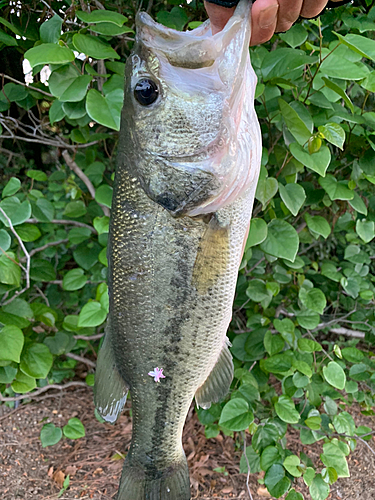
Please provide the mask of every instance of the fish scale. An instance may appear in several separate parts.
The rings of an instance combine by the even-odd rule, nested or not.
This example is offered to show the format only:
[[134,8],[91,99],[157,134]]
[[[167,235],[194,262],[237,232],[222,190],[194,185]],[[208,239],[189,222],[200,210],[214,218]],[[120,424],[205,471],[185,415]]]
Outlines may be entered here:
[[[260,133],[253,106],[253,99],[256,80],[248,59],[249,23],[249,5],[243,0],[222,34],[211,36],[208,23],[191,32],[179,33],[154,23],[149,16],[142,14],[137,18],[137,43],[127,63],[124,103],[108,245],[109,277],[109,314],[104,343],[99,353],[95,383],[95,402],[97,410],[104,420],[114,423],[124,405],[128,388],[131,392],[133,425],[131,445],[125,461],[117,500],[190,500],[189,475],[181,440],[184,423],[194,395],[199,406],[206,408],[223,398],[228,391],[233,377],[233,365],[226,334],[230,322],[238,270],[249,226],[261,156]],[[136,103],[134,91],[137,82],[147,77],[161,90],[151,105]],[[185,78],[183,92],[176,91],[176,76],[181,66],[184,77],[191,74],[192,87]],[[214,96],[197,87],[197,78],[207,86],[210,81],[218,94]],[[190,51],[185,50],[184,43],[196,46]],[[172,57],[169,52],[174,43],[176,47]],[[243,88],[243,81],[250,85],[249,91]],[[216,117],[217,123],[210,124],[210,117]],[[210,212],[206,207],[211,205],[217,208]]]

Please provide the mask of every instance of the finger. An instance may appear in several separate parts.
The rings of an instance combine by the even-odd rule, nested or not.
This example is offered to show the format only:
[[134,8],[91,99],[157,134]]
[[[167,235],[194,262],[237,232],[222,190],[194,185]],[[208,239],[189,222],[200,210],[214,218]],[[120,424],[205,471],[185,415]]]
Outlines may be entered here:
[[217,33],[223,29],[235,10],[235,7],[229,8],[224,7],[205,1],[204,4],[208,15],[210,19],[212,32],[213,35]]
[[324,8],[328,2],[326,1],[328,0],[305,0],[303,4],[303,6],[301,10],[301,16],[305,18],[312,18],[318,16],[320,13]]
[[277,18],[279,7],[277,0],[256,0],[252,7],[251,16],[251,22],[252,28],[250,45],[255,45],[267,42],[274,34],[277,22]]
[[299,17],[302,8],[303,0],[279,0],[280,5],[278,15],[278,20],[276,26],[276,32],[283,32],[288,30]]

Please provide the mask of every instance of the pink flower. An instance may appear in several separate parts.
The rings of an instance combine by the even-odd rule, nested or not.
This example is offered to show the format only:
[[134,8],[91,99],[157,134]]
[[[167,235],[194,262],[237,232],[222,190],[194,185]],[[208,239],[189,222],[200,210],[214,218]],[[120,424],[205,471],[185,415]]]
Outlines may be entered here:
[[163,375],[163,368],[156,367],[154,370],[149,372],[148,375],[154,377],[154,381],[159,383],[161,378],[165,378],[165,375]]

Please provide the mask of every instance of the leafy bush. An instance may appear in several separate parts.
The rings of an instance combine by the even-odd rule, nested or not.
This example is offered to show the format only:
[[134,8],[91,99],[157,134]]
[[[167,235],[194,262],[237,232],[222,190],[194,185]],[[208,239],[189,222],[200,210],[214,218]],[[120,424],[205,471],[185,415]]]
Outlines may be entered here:
[[[356,425],[350,410],[355,402],[364,414],[373,414],[375,380],[374,343],[375,129],[374,97],[375,85],[375,9],[369,1],[326,12],[321,18],[295,25],[289,32],[274,37],[269,44],[250,49],[252,62],[257,74],[256,107],[261,123],[264,147],[253,219],[238,279],[234,318],[229,332],[236,369],[231,393],[227,400],[197,413],[210,438],[221,432],[244,437],[246,451],[241,460],[241,472],[265,471],[264,482],[273,498],[288,492],[287,500],[302,498],[293,488],[293,479],[303,476],[313,500],[327,499],[331,483],[349,475],[347,457],[359,441],[371,440],[372,429]],[[129,53],[134,35],[134,6],[125,5],[121,15],[109,1],[104,10],[81,11],[63,2],[51,1],[51,10],[38,1],[27,7],[11,6],[4,8],[0,37],[5,86],[0,94],[2,187],[0,209],[0,397],[6,404],[37,395],[51,386],[66,387],[72,384],[93,384],[93,366],[108,309],[106,249],[114,167],[113,157],[119,129],[125,55]],[[150,3],[151,12],[160,22],[177,29],[192,28],[205,18],[202,4],[191,2]],[[299,431],[302,445],[322,441],[321,463],[314,463],[302,452],[299,457],[287,449],[285,437],[289,425]],[[62,438],[62,429],[47,427],[42,428],[42,444],[47,447]],[[31,64],[34,83],[24,86],[21,65],[25,55]],[[71,420],[63,435],[78,438],[85,430]],[[89,369],[79,374],[86,382],[77,381],[76,364],[83,361]]]

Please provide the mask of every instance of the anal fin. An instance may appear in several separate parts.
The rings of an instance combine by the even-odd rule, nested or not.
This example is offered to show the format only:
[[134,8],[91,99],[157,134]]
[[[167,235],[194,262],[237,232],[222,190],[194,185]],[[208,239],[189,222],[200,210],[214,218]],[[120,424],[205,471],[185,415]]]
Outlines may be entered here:
[[207,409],[214,403],[218,402],[225,397],[228,392],[233,379],[234,371],[232,356],[228,347],[229,344],[228,338],[214,367],[204,383],[197,391],[195,395],[197,406]]
[[106,328],[106,332],[103,344],[99,352],[95,376],[94,393],[94,400],[96,411],[103,420],[110,423],[115,423],[125,404],[128,391],[128,387],[116,368],[113,352],[109,336],[110,334],[110,324],[108,320]]

